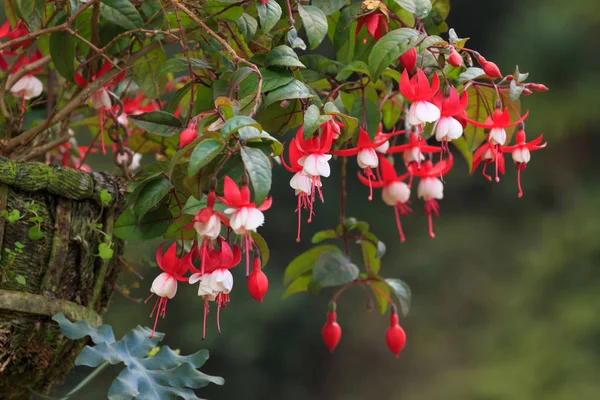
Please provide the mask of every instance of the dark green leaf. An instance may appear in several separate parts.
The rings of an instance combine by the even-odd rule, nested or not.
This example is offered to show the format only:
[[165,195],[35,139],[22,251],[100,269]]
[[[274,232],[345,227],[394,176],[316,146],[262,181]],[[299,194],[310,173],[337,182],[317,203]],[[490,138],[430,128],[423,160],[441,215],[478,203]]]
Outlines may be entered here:
[[270,92],[266,97],[264,105],[268,105],[280,101],[291,99],[305,99],[314,97],[314,94],[310,90],[307,85],[302,82],[298,80],[293,80],[293,81],[284,86],[278,88]]
[[359,276],[359,271],[358,267],[350,262],[339,249],[335,249],[322,253],[315,262],[312,272],[312,282],[319,287],[326,287],[343,285],[352,281]]
[[40,30],[44,19],[45,0],[16,0],[15,3],[18,15],[25,21],[28,28],[30,32],[34,32]]
[[330,15],[342,8],[347,2],[347,0],[312,0],[311,4],[315,7],[319,9],[326,15]]
[[309,106],[304,115],[304,124],[303,129],[304,139],[308,138],[318,129],[321,124],[325,122],[331,118],[330,116],[321,116],[319,108],[315,105]]
[[[262,94],[286,85],[295,80],[288,70],[273,70],[265,68],[261,68],[260,71],[263,79]],[[258,78],[257,78],[256,74],[251,74],[248,78],[244,80],[240,86],[239,93],[240,97],[244,97],[255,93],[257,89]]]
[[260,253],[261,259],[261,265],[263,269],[266,266],[269,260],[270,256],[270,251],[267,244],[265,240],[259,233],[255,232],[251,232],[251,236],[254,243],[258,248]]
[[220,141],[213,139],[205,139],[198,144],[194,149],[191,155],[188,167],[188,176],[195,176],[200,170],[203,167],[213,160],[222,150],[224,146]]
[[[74,81],[75,73],[75,59],[76,41],[74,36],[62,31],[52,32],[49,39],[50,53],[52,60],[57,72],[62,76],[70,81]],[[56,25],[59,25],[65,22],[67,17],[66,15],[56,21]]]
[[312,243],[315,244],[322,242],[324,240],[329,239],[333,239],[338,237],[337,233],[335,230],[329,229],[331,230],[326,230],[320,231],[314,234],[312,238]]
[[410,310],[411,300],[411,292],[409,287],[406,283],[399,279],[394,279],[390,278],[384,280],[390,287],[392,291],[396,296],[400,303],[402,315],[406,316]]
[[205,61],[198,59],[194,58],[190,58],[189,64],[187,58],[183,57],[177,58],[171,58],[166,61],[160,65],[158,69],[156,74],[159,76],[164,75],[168,73],[175,73],[183,71],[188,71],[191,64],[193,70],[204,69],[212,69],[215,67],[213,65]]
[[128,117],[130,121],[140,128],[150,133],[165,137],[172,136],[180,133],[183,128],[181,121],[177,117],[170,113],[163,111],[153,111],[137,115],[131,115]]
[[383,71],[387,67],[405,52],[415,45],[418,39],[419,35],[418,31],[408,28],[400,28],[390,32],[377,41],[370,52],[368,60],[368,64],[369,74],[375,83]]
[[318,8],[314,6],[303,6],[298,3],[298,11],[303,23],[304,27],[309,43],[310,49],[315,49],[323,40],[327,34],[328,28],[327,18],[323,12]]
[[361,126],[364,126],[366,121],[366,129],[372,140],[377,132],[381,118],[381,114],[379,109],[375,103],[367,98],[365,103],[361,97],[357,97],[352,104],[351,116],[357,118]]
[[243,13],[240,18],[235,21],[237,27],[244,38],[245,42],[250,42],[256,34],[258,27],[258,23],[255,18],[246,13]]
[[267,33],[271,30],[280,19],[282,14],[282,10],[279,4],[274,0],[268,0],[266,4],[262,4],[261,2],[257,2],[256,6],[261,26],[261,32]]
[[397,4],[398,4],[403,8],[409,12],[415,14],[415,18],[422,19],[429,15],[432,9],[432,4],[430,0],[395,0]]
[[[158,68],[166,62],[166,55],[164,49],[160,47],[145,55],[139,60],[134,65],[131,69],[134,82],[138,85],[145,95],[151,98],[156,98],[162,95],[165,86],[167,82],[167,77],[158,75],[157,72]],[[134,47],[135,52],[142,47],[138,43]]]
[[292,67],[296,67],[305,68],[304,64],[300,62],[297,55],[291,47],[284,45],[280,45],[271,50],[271,52],[266,56],[265,61],[265,65],[268,66]]
[[267,197],[271,187],[272,175],[271,163],[268,157],[259,149],[248,147],[241,147],[241,156],[249,176],[254,192],[254,200],[257,206],[261,205]]
[[311,272],[317,259],[324,253],[327,252],[339,250],[336,246],[330,245],[321,245],[312,248],[298,256],[286,267],[283,284],[286,286],[290,284],[293,280]]
[[103,18],[128,30],[134,30],[143,27],[143,20],[134,5],[128,0],[103,0],[100,4],[100,13]]
[[162,204],[158,209],[149,212],[138,222],[131,208],[122,213],[115,223],[113,233],[117,237],[126,240],[139,241],[143,241],[155,238],[160,236],[166,232],[170,225],[172,216],[167,206]]
[[151,181],[146,184],[139,195],[134,205],[134,211],[138,221],[140,220],[150,211],[157,208],[173,187],[171,181],[165,178],[159,178]]
[[226,121],[225,125],[221,129],[221,134],[224,138],[228,137],[239,130],[240,128],[248,126],[252,126],[258,129],[262,129],[259,123],[253,119],[249,117],[245,116],[236,116]]
[[341,138],[346,140],[353,136],[354,132],[358,127],[358,119],[354,117],[341,113],[337,108],[332,102],[327,102],[324,106],[323,110],[325,114],[334,115],[342,119],[346,130],[346,134]]

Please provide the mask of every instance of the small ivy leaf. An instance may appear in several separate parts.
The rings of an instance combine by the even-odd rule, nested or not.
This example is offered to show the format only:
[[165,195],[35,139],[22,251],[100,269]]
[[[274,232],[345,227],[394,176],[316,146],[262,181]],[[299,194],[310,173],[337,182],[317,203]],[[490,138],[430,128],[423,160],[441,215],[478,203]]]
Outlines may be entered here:
[[323,12],[318,8],[314,6],[303,6],[299,4],[297,9],[302,20],[309,44],[311,50],[315,49],[323,40],[327,34],[328,28],[327,18]]
[[30,239],[35,241],[36,240],[40,240],[44,238],[45,236],[41,229],[40,225],[36,224],[29,229],[28,234]]
[[267,197],[271,187],[272,175],[271,164],[269,158],[259,149],[245,146],[241,148],[241,156],[249,176],[254,192],[254,200],[257,206],[261,205]]
[[406,316],[409,312],[411,303],[411,291],[408,285],[403,281],[399,279],[388,278],[384,280],[390,287],[392,291],[396,296],[400,303],[402,315]]
[[145,113],[136,115],[132,115],[128,117],[130,121],[138,127],[150,133],[165,137],[172,136],[180,133],[183,128],[183,126],[179,118],[170,113],[163,111],[152,111]]
[[268,0],[265,5],[261,3],[263,2],[258,2],[256,5],[261,27],[261,31],[264,33],[268,33],[276,24],[280,19],[282,14],[282,10],[279,4],[274,0]]
[[266,66],[293,67],[305,68],[305,65],[300,62],[298,57],[294,50],[288,46],[284,45],[280,45],[271,50],[271,52],[266,56],[265,61]]
[[100,193],[100,199],[102,203],[105,207],[109,206],[112,201],[112,195],[106,189],[102,189]]
[[109,244],[105,243],[101,243],[98,248],[99,256],[100,258],[105,259],[110,259],[113,257],[114,251],[110,246]]
[[377,41],[370,52],[368,60],[368,66],[369,74],[375,83],[383,71],[387,67],[405,52],[415,45],[419,37],[418,31],[408,28],[400,28],[390,32]]
[[15,278],[16,282],[24,286],[26,285],[26,280],[24,276],[22,275],[17,275]]
[[21,218],[20,211],[16,209],[15,209],[8,213],[7,219],[9,223],[13,223],[17,221]]
[[224,146],[220,141],[213,139],[205,139],[198,144],[194,149],[190,157],[188,168],[188,176],[191,177],[196,175],[200,170],[203,167],[209,163],[220,153]]
[[299,277],[306,274],[311,273],[312,270],[316,261],[320,255],[328,251],[339,250],[335,245],[321,245],[312,248],[301,254],[292,260],[285,270],[283,284],[286,286]]
[[312,272],[312,282],[319,287],[327,287],[343,285],[356,279],[359,275],[359,268],[348,260],[339,249],[336,249],[325,252],[319,256],[314,265]]

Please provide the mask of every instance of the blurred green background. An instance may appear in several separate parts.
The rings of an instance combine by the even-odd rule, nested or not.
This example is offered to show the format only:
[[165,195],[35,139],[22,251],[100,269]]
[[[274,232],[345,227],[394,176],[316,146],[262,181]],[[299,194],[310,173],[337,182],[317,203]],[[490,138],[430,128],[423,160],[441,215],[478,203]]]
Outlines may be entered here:
[[[369,204],[365,187],[350,179],[348,215],[370,220],[373,231],[387,244],[388,251],[382,261],[382,274],[405,280],[413,290],[413,309],[401,322],[409,339],[398,361],[387,351],[384,338],[388,318],[366,310],[364,298],[359,288],[344,295],[338,304],[339,321],[343,329],[342,342],[332,355],[321,342],[320,329],[324,322],[330,290],[316,295],[304,294],[281,300],[283,270],[289,261],[309,246],[312,233],[337,223],[337,169],[324,188],[326,205],[317,204],[314,224],[303,226],[303,243],[295,244],[295,196],[287,184],[290,175],[281,168],[275,168],[274,207],[266,213],[266,225],[260,229],[273,251],[267,271],[271,286],[263,305],[251,300],[238,270],[230,305],[221,314],[222,336],[216,332],[214,310],[209,316],[209,338],[201,341],[202,305],[194,288],[183,287],[169,304],[167,318],[160,321],[158,330],[168,333],[163,343],[187,353],[206,347],[212,356],[202,371],[225,377],[225,386],[200,389],[199,396],[212,399],[275,400],[279,399],[480,400],[600,400],[600,179],[597,166],[600,118],[597,99],[600,82],[600,65],[597,38],[600,33],[600,2],[596,0],[523,0],[499,1],[453,0],[449,24],[462,37],[471,37],[470,46],[498,64],[506,75],[516,66],[530,73],[530,80],[546,84],[552,91],[523,99],[524,107],[532,110],[526,126],[529,140],[543,132],[549,143],[546,150],[534,153],[524,176],[525,197],[517,199],[516,174],[512,162],[500,184],[486,182],[480,175],[469,176],[465,163],[460,161],[447,179],[445,200],[441,201],[441,217],[435,220],[436,239],[427,237],[427,222],[420,202],[415,202],[415,212],[403,220],[407,242],[399,244],[392,211],[378,197]],[[153,305],[135,304],[117,293],[105,318],[119,337],[137,324],[152,325],[148,315]],[[131,296],[145,298],[157,270],[149,267],[157,243],[130,244],[126,255],[146,278]],[[117,369],[108,369],[79,397],[91,400],[104,398]],[[83,367],[73,373],[59,393],[91,371]],[[138,278],[125,274],[122,281],[129,284]]]

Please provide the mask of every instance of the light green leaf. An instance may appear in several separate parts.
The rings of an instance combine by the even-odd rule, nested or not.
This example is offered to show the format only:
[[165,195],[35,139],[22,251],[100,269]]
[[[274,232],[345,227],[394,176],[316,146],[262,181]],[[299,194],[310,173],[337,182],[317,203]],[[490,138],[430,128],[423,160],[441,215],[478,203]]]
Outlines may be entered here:
[[261,259],[261,267],[264,268],[267,264],[269,260],[270,256],[270,251],[266,242],[264,238],[258,233],[253,231],[251,235],[253,242],[258,248],[260,253]]
[[239,130],[240,128],[248,126],[252,126],[260,130],[262,129],[260,124],[250,117],[246,116],[236,116],[226,121],[226,122],[221,129],[221,133],[222,137],[226,138]]
[[32,240],[40,240],[44,238],[45,236],[40,226],[36,224],[29,228],[28,233],[29,238]]
[[483,69],[476,67],[468,67],[467,70],[460,74],[458,80],[459,83],[464,81],[478,79],[478,78],[486,76],[486,75]]
[[113,257],[114,251],[107,243],[101,243],[98,247],[99,257],[103,259],[110,259]]
[[286,267],[283,284],[286,286],[290,284],[294,280],[302,276],[311,272],[317,259],[325,252],[339,250],[335,245],[321,245],[312,248],[298,256]]
[[335,250],[326,251],[319,256],[314,265],[312,272],[312,282],[319,287],[327,287],[343,285],[352,281],[359,276],[359,271],[358,267],[350,262],[337,247]]
[[261,32],[267,33],[271,30],[280,19],[282,14],[282,10],[279,4],[274,0],[268,0],[266,4],[262,4],[261,2],[257,2],[256,6],[261,26]]
[[268,66],[292,67],[296,67],[305,68],[305,65],[300,62],[297,55],[291,47],[284,45],[280,45],[271,50],[271,52],[266,56],[265,61],[265,65]]
[[260,149],[249,147],[241,147],[241,156],[249,176],[254,192],[254,200],[256,205],[260,206],[267,197],[271,187],[272,175],[272,167],[269,159]]
[[220,141],[213,139],[205,139],[198,144],[194,149],[190,157],[188,168],[188,176],[191,177],[196,175],[200,170],[203,167],[212,161],[222,150],[224,146]]
[[304,275],[294,279],[286,289],[283,295],[283,298],[286,298],[293,294],[307,291],[312,279],[312,275]]
[[183,57],[177,58],[170,58],[165,62],[160,65],[158,69],[156,74],[159,76],[164,75],[168,73],[175,73],[189,70],[189,65],[191,65],[193,70],[204,69],[212,69],[215,67],[213,65],[205,61],[198,59],[194,58],[190,58],[190,63],[188,64],[187,58]]
[[310,49],[315,49],[323,40],[327,34],[328,28],[327,18],[323,12],[318,8],[314,6],[303,6],[298,3],[298,11],[303,23],[304,27],[309,43]]
[[415,14],[416,18],[422,19],[429,15],[432,9],[432,4],[430,0],[395,0],[397,4],[398,4],[403,8],[411,13]]
[[164,111],[152,111],[146,113],[135,115],[131,115],[128,117],[131,122],[140,128],[150,133],[165,137],[172,136],[180,133],[183,128],[183,126],[180,120],[172,114]]
[[322,242],[324,240],[337,238],[338,236],[336,231],[332,229],[328,230],[326,230],[320,231],[314,234],[312,238],[312,243],[315,244]]
[[385,68],[386,68],[393,62],[397,60],[400,56],[416,44],[419,36],[418,31],[408,28],[400,28],[390,32],[377,41],[370,52],[368,60],[368,64],[369,74],[375,83]]
[[17,275],[15,278],[16,282],[24,286],[26,285],[26,280],[24,276],[22,275]]
[[141,16],[133,4],[128,0],[103,0],[100,4],[100,14],[104,19],[122,27],[127,30],[134,30],[143,27],[143,21]]
[[243,15],[244,11],[243,7],[239,6],[232,6],[232,2],[220,1],[208,1],[202,4],[202,9],[209,15],[214,15],[216,19],[233,22],[239,19]]
[[378,274],[381,266],[380,258],[377,257],[377,247],[372,243],[368,241],[362,241],[360,242],[363,257],[363,261],[365,266],[367,270],[376,275]]
[[390,278],[384,280],[389,286],[398,299],[400,303],[401,312],[405,316],[407,315],[410,309],[411,301],[411,292],[409,286],[403,281],[399,279],[394,279]]

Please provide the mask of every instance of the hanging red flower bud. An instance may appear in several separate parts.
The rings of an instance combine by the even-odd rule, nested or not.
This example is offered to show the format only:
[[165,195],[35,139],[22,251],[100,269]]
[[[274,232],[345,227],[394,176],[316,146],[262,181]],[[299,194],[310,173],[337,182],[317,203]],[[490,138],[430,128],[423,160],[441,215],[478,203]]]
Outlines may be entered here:
[[521,94],[524,95],[530,95],[534,93],[529,89],[527,88],[524,88]]
[[333,305],[327,315],[327,320],[326,324],[322,327],[322,337],[325,344],[329,351],[333,352],[336,347],[341,339],[342,331],[340,325],[336,322],[337,316],[335,309],[335,305]]
[[397,313],[393,312],[390,318],[390,326],[386,332],[386,343],[390,351],[398,358],[400,353],[404,346],[406,341],[406,336],[404,331],[399,325],[399,321]]
[[448,59],[448,63],[453,66],[455,67],[459,67],[462,65],[463,61],[462,56],[453,48],[452,48],[449,55]]
[[502,75],[499,68],[495,63],[488,61],[482,56],[479,55],[477,59],[482,68],[486,74],[487,75],[492,78],[502,78]]
[[182,148],[186,146],[197,138],[198,138],[197,126],[197,122],[193,119],[192,121],[189,125],[185,130],[181,132],[180,137],[180,148]]
[[541,92],[545,92],[549,90],[550,89],[546,86],[542,84],[532,83],[526,85],[527,88],[533,91]]
[[399,59],[401,66],[409,72],[411,72],[415,69],[417,61],[417,51],[415,47],[412,47],[400,56]]
[[249,275],[247,283],[249,294],[255,299],[261,303],[268,289],[268,279],[266,275],[261,269],[261,261],[258,257],[253,260],[253,272]]

